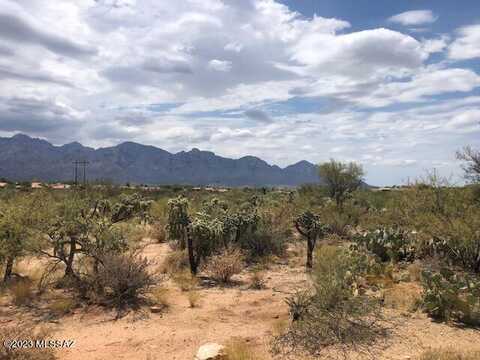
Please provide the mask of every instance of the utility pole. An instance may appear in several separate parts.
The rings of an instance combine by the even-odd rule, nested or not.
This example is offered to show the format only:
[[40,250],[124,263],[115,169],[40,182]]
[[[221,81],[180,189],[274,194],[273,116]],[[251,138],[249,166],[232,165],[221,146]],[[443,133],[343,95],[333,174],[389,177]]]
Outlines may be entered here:
[[86,167],[89,163],[88,161],[84,161],[80,163],[83,165],[83,184],[85,188],[86,185]]
[[77,161],[75,161],[73,162],[74,166],[74,184],[77,185],[78,183],[78,166],[79,162]]
[[85,187],[86,183],[86,168],[89,163],[87,160],[79,161],[77,160],[73,162],[74,166],[74,173],[75,185],[78,185],[78,167],[80,164],[83,168],[83,184]]

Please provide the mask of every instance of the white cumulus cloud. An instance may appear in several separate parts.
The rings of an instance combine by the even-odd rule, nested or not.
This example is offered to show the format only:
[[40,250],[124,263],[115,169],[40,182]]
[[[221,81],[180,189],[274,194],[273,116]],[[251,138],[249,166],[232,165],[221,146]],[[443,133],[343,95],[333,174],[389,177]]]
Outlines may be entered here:
[[435,22],[439,17],[435,16],[431,10],[412,10],[414,11],[409,11],[398,14],[393,16],[388,19],[390,22],[397,23],[401,24],[405,26],[418,25],[430,24]]

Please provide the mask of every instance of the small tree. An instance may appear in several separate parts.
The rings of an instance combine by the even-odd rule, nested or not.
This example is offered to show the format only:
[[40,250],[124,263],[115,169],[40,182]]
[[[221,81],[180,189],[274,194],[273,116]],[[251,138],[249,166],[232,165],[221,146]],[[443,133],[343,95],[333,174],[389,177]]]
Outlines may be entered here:
[[319,216],[314,214],[310,211],[306,211],[294,220],[294,224],[297,230],[301,235],[307,239],[307,253],[306,268],[311,270],[313,263],[313,253],[318,237],[325,235],[328,230],[328,227],[320,222]]
[[336,203],[339,208],[343,208],[343,203],[352,192],[359,188],[362,183],[364,174],[362,166],[353,162],[347,163],[338,162],[331,158],[330,162],[319,165],[319,173],[321,180],[325,182],[330,197],[335,200]]
[[28,194],[26,195],[19,195],[15,196],[7,202],[3,203],[0,209],[0,264],[5,263],[5,268],[3,280],[8,281],[12,275],[15,260],[23,256],[33,249],[35,241],[40,237],[38,228],[44,208],[41,208],[43,201],[39,201],[41,194]]
[[466,163],[462,167],[465,173],[465,178],[470,181],[476,183],[480,182],[480,151],[475,150],[468,146],[462,150],[457,152],[457,159],[464,161]]
[[117,203],[111,203],[107,200],[90,199],[85,197],[79,192],[73,192],[56,206],[51,220],[45,225],[46,243],[38,248],[38,252],[55,260],[54,266],[60,263],[65,264],[65,277],[71,277],[78,278],[78,274],[74,270],[74,261],[79,253],[94,259],[94,271],[97,271],[99,264],[107,253],[121,252],[128,247],[123,233],[114,227],[115,224],[128,220],[136,216],[140,216],[143,209],[121,200]]

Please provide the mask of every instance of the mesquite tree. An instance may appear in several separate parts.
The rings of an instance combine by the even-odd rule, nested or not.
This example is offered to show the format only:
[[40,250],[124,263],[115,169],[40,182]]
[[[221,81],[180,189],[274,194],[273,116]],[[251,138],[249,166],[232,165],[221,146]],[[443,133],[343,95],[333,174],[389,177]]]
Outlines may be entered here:
[[347,164],[330,159],[330,162],[319,165],[319,174],[321,179],[325,184],[328,190],[330,198],[334,199],[337,205],[341,210],[345,201],[351,194],[361,186],[363,180],[364,172],[361,165],[351,162]]
[[469,146],[466,146],[462,151],[458,151],[456,155],[457,155],[457,159],[464,161],[464,165],[462,167],[464,171],[466,179],[474,183],[480,183],[480,150],[475,150]]
[[3,280],[8,281],[13,273],[13,267],[16,260],[34,249],[34,244],[40,237],[38,229],[42,216],[45,212],[41,207],[43,203],[39,198],[44,194],[30,194],[24,195],[15,195],[12,199],[1,204],[0,209],[0,264],[5,263],[5,268]]
[[313,262],[313,251],[315,247],[318,237],[325,235],[328,231],[328,227],[320,222],[319,216],[309,211],[306,211],[295,219],[294,222],[295,227],[300,234],[307,239],[307,258],[306,265],[307,269],[311,269]]
[[[62,262],[65,266],[65,277],[79,278],[74,268],[74,263],[78,253],[94,259],[94,271],[97,271],[99,264],[106,253],[121,252],[127,248],[127,242],[123,233],[113,225],[141,215],[142,208],[130,199],[129,203],[122,199],[115,204],[107,200],[89,199],[74,191],[56,206],[54,215],[46,225],[44,231],[46,235],[46,244],[38,248],[38,252],[54,260],[54,267]],[[139,197],[135,196],[137,202],[142,201]]]

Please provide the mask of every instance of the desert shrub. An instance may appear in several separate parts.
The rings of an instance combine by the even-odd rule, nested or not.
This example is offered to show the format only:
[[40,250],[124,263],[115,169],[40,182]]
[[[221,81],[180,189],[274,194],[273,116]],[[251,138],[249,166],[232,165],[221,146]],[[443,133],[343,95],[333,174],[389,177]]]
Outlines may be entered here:
[[262,261],[262,259],[272,256],[284,256],[286,249],[286,242],[285,238],[275,236],[275,233],[270,232],[268,225],[259,227],[250,237],[245,237],[241,243],[239,244],[245,255],[246,261],[250,263]]
[[480,280],[466,274],[457,274],[447,268],[442,268],[439,272],[423,271],[422,276],[422,284],[424,288],[423,297],[423,306],[427,313],[434,318],[443,321],[457,321],[472,325],[476,325],[480,324]]
[[384,288],[383,295],[383,303],[385,307],[387,307],[401,310],[402,311],[413,312],[417,310],[421,305],[421,287],[410,283],[399,283],[397,284],[393,284],[385,289]]
[[480,358],[480,351],[461,351],[450,349],[431,349],[424,352],[417,360],[476,360]]
[[184,270],[176,273],[172,276],[172,278],[176,285],[183,291],[189,291],[193,289],[198,285],[198,281],[196,277],[191,274],[188,270]]
[[19,339],[17,340],[30,339],[47,339],[51,336],[51,332],[46,328],[37,328],[32,324],[23,323],[12,326],[4,326],[0,327],[0,342],[3,346],[0,346],[0,359],[5,360],[52,360],[56,359],[53,349],[47,348],[36,349],[34,348],[20,348],[12,349],[3,345],[5,340]]
[[260,290],[265,288],[266,287],[265,280],[265,274],[259,269],[253,269],[253,270],[249,277],[250,287],[252,289]]
[[67,298],[60,298],[62,299],[57,299],[48,305],[48,307],[52,313],[58,316],[60,316],[65,315],[69,313],[75,308],[77,304],[76,303],[73,299]]
[[274,337],[278,337],[283,335],[288,331],[289,325],[289,321],[288,319],[284,319],[280,318],[275,321],[274,320],[272,327],[272,333]]
[[347,250],[331,246],[321,246],[316,253],[316,261],[312,272],[313,288],[310,292],[306,291],[297,293],[287,300],[293,322],[285,334],[276,338],[274,342],[274,348],[278,350],[284,347],[289,347],[293,349],[300,348],[314,354],[318,354],[326,346],[335,344],[344,347],[353,346],[360,348],[370,345],[379,335],[384,335],[386,331],[378,324],[381,319],[379,308],[379,302],[364,295],[356,293],[354,285],[361,274],[355,260]]
[[472,192],[465,188],[452,187],[446,179],[441,179],[434,172],[427,179],[406,191],[402,192],[402,197],[398,207],[401,211],[400,218],[407,219],[411,228],[418,230],[418,235],[421,241],[417,244],[423,255],[441,257],[454,264],[462,266],[465,270],[480,273],[480,208],[477,203],[472,197]]
[[372,231],[368,231],[360,235],[354,236],[354,241],[358,244],[365,247],[369,251],[379,257],[381,261],[413,261],[415,256],[415,247],[410,237],[408,232],[401,229],[382,228]]
[[413,262],[415,263],[409,264],[409,266],[407,268],[409,275],[409,280],[412,281],[419,281],[421,280],[422,266],[417,262]]
[[147,271],[148,263],[147,259],[140,257],[133,253],[118,255],[111,255],[102,259],[102,265],[98,273],[95,277],[95,288],[101,289],[101,292],[109,302],[117,308],[121,309],[127,306],[137,305],[141,296],[145,294],[154,283],[152,275]]
[[141,242],[145,238],[149,237],[150,233],[148,228],[142,225],[135,224],[130,222],[128,223],[121,223],[116,226],[115,230],[120,231],[131,244],[135,244]]
[[205,272],[212,278],[219,282],[224,283],[228,283],[233,275],[240,273],[244,267],[244,263],[243,261],[244,257],[242,253],[237,249],[231,249],[223,251],[225,252],[213,256],[208,259],[205,269]]
[[162,222],[157,220],[151,224],[150,237],[155,240],[159,243],[164,243],[167,239],[167,234],[165,228],[165,224]]
[[362,216],[366,210],[361,206],[355,205],[354,201],[350,200],[345,203],[341,209],[331,202],[326,202],[318,209],[318,213],[322,220],[329,227],[329,233],[335,234],[343,238],[348,237],[350,229],[358,225]]
[[10,292],[12,296],[13,302],[16,306],[26,305],[30,303],[34,298],[34,294],[31,283],[32,282],[28,281],[21,280],[15,283],[10,286]]
[[160,306],[164,308],[168,308],[170,305],[168,288],[164,287],[156,287],[151,293],[152,298],[155,304]]
[[168,254],[165,258],[163,263],[161,267],[161,272],[166,273],[171,275],[188,269],[189,264],[188,259],[188,253],[184,250],[177,250]]
[[201,296],[199,292],[195,290],[189,290],[187,294],[187,298],[189,303],[190,308],[193,308],[198,307],[199,303],[199,301],[201,298]]

